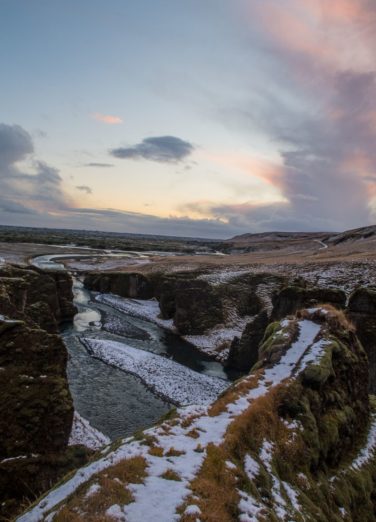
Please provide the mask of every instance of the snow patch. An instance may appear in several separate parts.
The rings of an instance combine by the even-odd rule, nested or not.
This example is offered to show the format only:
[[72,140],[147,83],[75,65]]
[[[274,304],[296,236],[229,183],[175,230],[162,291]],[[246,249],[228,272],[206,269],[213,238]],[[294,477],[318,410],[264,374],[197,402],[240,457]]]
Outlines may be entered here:
[[82,417],[79,413],[75,411],[74,414],[72,428],[69,440],[68,445],[83,445],[90,449],[97,450],[108,444],[111,442],[109,438],[91,425],[87,420]]
[[85,338],[81,340],[87,348],[90,354],[105,362],[113,365],[138,377],[157,394],[177,405],[200,404],[207,404],[214,401],[220,393],[228,387],[229,383],[221,379],[198,373],[180,364],[165,357],[118,342]]

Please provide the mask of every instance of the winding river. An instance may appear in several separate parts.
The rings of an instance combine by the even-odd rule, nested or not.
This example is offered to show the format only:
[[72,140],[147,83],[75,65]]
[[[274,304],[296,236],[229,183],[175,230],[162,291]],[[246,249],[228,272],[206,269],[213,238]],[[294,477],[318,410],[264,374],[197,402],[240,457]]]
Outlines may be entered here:
[[[178,336],[161,328],[153,323],[131,317],[106,305],[96,302],[92,293],[85,289],[78,276],[73,276],[74,302],[78,310],[73,323],[62,327],[61,333],[69,354],[67,371],[70,388],[76,410],[96,428],[113,439],[130,435],[153,424],[173,406],[169,402],[163,400],[152,392],[136,377],[92,357],[80,341],[81,336],[120,341],[134,347],[168,357],[198,372],[228,380],[221,364],[211,360]],[[63,258],[83,257],[74,253],[65,255],[51,255],[35,257],[32,261],[34,265],[44,269],[65,270],[64,265],[58,261]],[[123,255],[125,257],[137,257],[137,253]],[[105,253],[106,257],[112,254]]]

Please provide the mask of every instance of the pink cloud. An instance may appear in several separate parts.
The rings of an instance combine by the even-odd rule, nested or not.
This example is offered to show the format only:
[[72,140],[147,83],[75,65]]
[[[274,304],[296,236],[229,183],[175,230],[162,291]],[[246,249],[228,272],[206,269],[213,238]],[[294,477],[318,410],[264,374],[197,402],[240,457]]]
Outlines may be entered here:
[[120,117],[112,115],[107,115],[100,113],[93,113],[92,116],[94,119],[103,123],[111,125],[121,124],[123,121]]

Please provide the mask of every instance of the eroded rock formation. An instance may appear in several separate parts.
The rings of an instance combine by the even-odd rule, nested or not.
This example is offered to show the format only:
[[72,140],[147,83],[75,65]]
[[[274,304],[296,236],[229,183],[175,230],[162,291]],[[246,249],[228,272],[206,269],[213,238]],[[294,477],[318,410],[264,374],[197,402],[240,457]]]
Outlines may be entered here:
[[22,499],[31,498],[47,488],[60,476],[74,465],[84,462],[85,451],[66,450],[73,420],[73,405],[66,376],[67,351],[62,341],[56,333],[61,322],[71,319],[75,311],[72,301],[72,282],[68,274],[52,272],[44,273],[38,270],[9,266],[0,268],[0,387],[1,391],[0,414],[0,518],[7,516],[20,506]]
[[115,272],[93,272],[86,275],[84,281],[84,286],[90,290],[105,293],[113,293],[122,297],[126,297],[144,299],[148,299],[154,296],[153,286],[148,278],[142,274],[137,273]]

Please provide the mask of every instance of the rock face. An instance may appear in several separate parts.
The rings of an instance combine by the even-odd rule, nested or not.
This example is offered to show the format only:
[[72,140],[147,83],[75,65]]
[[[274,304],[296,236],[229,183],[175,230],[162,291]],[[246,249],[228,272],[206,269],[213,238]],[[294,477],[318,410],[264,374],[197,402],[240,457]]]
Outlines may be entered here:
[[43,272],[36,268],[32,267],[26,269],[13,266],[0,267],[0,313],[13,318],[19,318],[29,323],[35,323],[49,332],[57,332],[59,323],[71,320],[77,311],[73,304],[72,280],[69,274],[65,272],[55,271]]
[[161,312],[161,317],[165,319],[169,319],[173,318],[174,324],[181,335],[199,335],[218,324],[222,323],[224,318],[221,300],[214,288],[205,281],[196,278],[191,276],[166,276],[159,284],[156,290]]
[[113,293],[122,297],[145,299],[153,298],[153,287],[148,278],[141,274],[137,273],[111,272],[92,272],[94,273],[87,274],[84,280],[84,286],[90,290],[105,293]]
[[233,369],[245,372],[249,372],[258,359],[258,347],[264,336],[265,330],[269,323],[269,319],[267,311],[263,309],[252,321],[248,323],[240,339],[236,336],[231,345],[228,359],[226,365],[229,369]]
[[[211,522],[241,520],[295,522],[311,521],[326,522],[355,521],[373,522],[376,518],[376,404],[369,402],[367,357],[350,324],[343,313],[329,306],[297,312],[296,316],[269,325],[261,347],[259,361],[250,374],[235,383],[210,406],[183,408],[144,433],[123,441],[76,476],[69,478],[22,517],[18,521],[45,520],[59,522],[70,520],[77,522],[104,520],[111,514],[133,520],[177,520],[189,522],[198,518]],[[160,503],[162,491],[169,491]]]
[[371,393],[376,393],[376,290],[368,288],[358,288],[350,297],[348,307],[348,313],[356,328],[357,334],[365,349],[369,360],[370,384],[370,389]]
[[334,288],[312,288],[294,285],[291,285],[284,288],[277,294],[273,298],[273,304],[272,319],[277,320],[294,313],[301,308],[312,306],[323,303],[328,303],[340,309],[344,308],[346,304],[346,294],[341,290]]
[[[73,419],[73,405],[68,386],[66,375],[67,352],[63,342],[57,334],[58,324],[71,318],[75,311],[72,301],[71,279],[67,273],[44,273],[38,270],[13,267],[2,267],[0,273],[0,386],[1,391],[0,416],[0,519],[19,507],[20,500],[39,493],[45,489],[65,470],[72,466],[72,459],[77,463],[73,452],[69,457],[66,451]],[[77,456],[80,463],[84,461]]]

